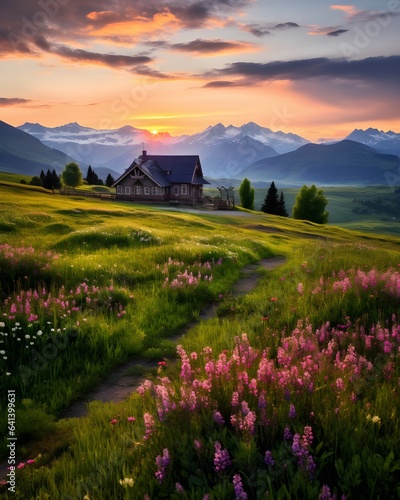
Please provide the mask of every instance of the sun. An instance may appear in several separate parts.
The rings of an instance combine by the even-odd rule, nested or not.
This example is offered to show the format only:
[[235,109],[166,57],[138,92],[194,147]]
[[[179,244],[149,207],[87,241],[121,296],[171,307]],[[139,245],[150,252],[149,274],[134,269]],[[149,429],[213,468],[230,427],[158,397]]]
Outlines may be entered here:
[[155,128],[153,131],[152,129],[152,135],[155,136],[159,133],[158,132]]

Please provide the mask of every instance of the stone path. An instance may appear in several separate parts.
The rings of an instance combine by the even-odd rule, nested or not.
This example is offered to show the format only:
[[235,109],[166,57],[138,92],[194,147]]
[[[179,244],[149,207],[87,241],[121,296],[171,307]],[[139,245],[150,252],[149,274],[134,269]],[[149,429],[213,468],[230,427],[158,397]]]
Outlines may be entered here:
[[[80,399],[75,402],[59,416],[62,418],[77,418],[85,416],[87,412],[87,404],[92,401],[112,402],[116,403],[125,400],[146,378],[146,372],[157,367],[157,361],[151,361],[144,359],[134,358],[112,371],[106,379],[95,388]],[[246,266],[242,270],[242,275],[235,284],[232,291],[233,296],[236,297],[248,293],[255,288],[260,277],[258,270],[263,269],[271,270],[283,264],[285,260],[282,256],[269,259],[263,259],[259,263]],[[196,322],[188,326],[185,330],[175,337],[169,340],[177,341],[198,322],[207,320],[216,316],[215,306],[211,304],[204,308]]]

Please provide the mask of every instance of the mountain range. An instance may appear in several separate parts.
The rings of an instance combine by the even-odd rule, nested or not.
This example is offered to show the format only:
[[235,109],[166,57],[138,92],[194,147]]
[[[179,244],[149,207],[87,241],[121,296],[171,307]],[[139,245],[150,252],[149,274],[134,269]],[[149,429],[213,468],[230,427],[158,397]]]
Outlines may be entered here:
[[149,154],[196,154],[200,156],[204,174],[208,179],[229,180],[241,180],[246,177],[253,181],[268,182],[279,180],[281,184],[296,186],[312,182],[328,185],[356,185],[385,184],[389,179],[400,179],[399,161],[400,149],[400,134],[391,131],[385,132],[370,128],[364,131],[356,129],[342,141],[314,144],[296,134],[273,131],[250,122],[239,127],[218,123],[196,134],[173,137],[168,133],[153,134],[148,131],[129,126],[108,130],[99,130],[72,123],[52,128],[35,123],[27,123],[15,128],[0,121],[0,170],[38,175],[41,169],[54,168],[59,173],[69,161],[77,161],[85,175],[89,163],[100,178],[104,179],[109,172],[116,179],[145,148]]

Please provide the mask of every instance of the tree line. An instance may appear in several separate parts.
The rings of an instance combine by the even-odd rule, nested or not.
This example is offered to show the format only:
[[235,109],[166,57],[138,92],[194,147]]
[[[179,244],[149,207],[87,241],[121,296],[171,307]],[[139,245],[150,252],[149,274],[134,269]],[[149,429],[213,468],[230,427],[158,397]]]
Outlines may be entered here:
[[93,168],[89,165],[85,179],[77,163],[71,162],[65,166],[64,170],[58,175],[55,169],[51,170],[49,168],[45,174],[43,169],[39,176],[33,176],[30,182],[31,185],[40,186],[50,190],[59,189],[63,186],[75,188],[83,184],[84,180],[90,185],[105,185],[110,188],[114,184],[115,180],[111,174],[107,175],[105,182],[97,175]]
[[[325,209],[328,202],[321,189],[317,189],[315,185],[309,187],[304,185],[300,190],[296,197],[295,203],[292,210],[292,218],[297,219],[306,220],[321,224],[327,223],[329,214]],[[273,215],[288,217],[288,213],[286,209],[283,191],[279,194],[274,182],[272,182],[267,192],[263,203],[261,207],[262,212]],[[242,208],[254,210],[255,189],[251,186],[249,179],[245,178],[239,188],[239,195]]]

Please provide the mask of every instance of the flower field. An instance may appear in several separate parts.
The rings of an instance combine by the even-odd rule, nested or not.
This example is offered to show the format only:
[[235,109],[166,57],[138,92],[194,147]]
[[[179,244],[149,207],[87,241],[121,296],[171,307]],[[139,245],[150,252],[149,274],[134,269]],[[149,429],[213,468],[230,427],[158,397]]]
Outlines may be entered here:
[[[360,234],[270,217],[267,222],[280,232],[253,230],[247,219],[171,214],[111,203],[109,213],[101,202],[70,199],[61,214],[56,204],[46,200],[46,216],[37,215],[36,232],[28,231],[21,221],[31,217],[28,202],[16,199],[13,213],[15,229],[0,245],[0,337],[1,395],[15,389],[17,395],[16,422],[21,456],[16,467],[16,492],[19,498],[106,499],[305,499],[398,498],[400,494],[400,264],[399,241]],[[56,420],[60,412],[120,362],[138,354],[158,361],[158,366],[124,403],[116,404],[90,403],[87,418]],[[261,272],[257,289],[238,298],[229,293],[243,266],[272,255],[286,255],[286,263],[273,271]],[[176,344],[167,339],[192,323],[208,302],[213,302],[217,317],[194,325]],[[3,483],[0,492],[3,498],[14,498]],[[55,237],[49,226],[66,228]],[[265,215],[253,216],[257,225],[264,224]]]

